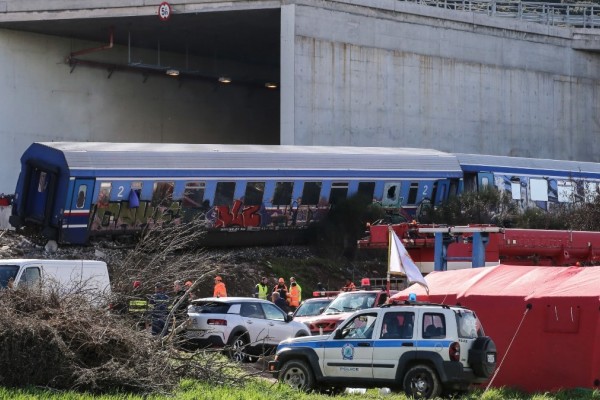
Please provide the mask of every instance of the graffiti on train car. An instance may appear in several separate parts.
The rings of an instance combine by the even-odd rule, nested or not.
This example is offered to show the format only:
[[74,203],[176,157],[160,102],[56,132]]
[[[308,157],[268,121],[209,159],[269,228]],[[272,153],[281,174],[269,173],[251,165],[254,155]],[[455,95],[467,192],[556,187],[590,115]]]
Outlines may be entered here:
[[256,227],[263,226],[267,216],[265,210],[261,210],[261,206],[254,205],[246,206],[239,200],[235,200],[233,206],[215,206],[216,216],[215,228],[228,227]]
[[302,205],[300,197],[292,205],[286,206],[245,205],[242,200],[235,200],[232,206],[222,205],[210,207],[207,202],[203,202],[203,207],[197,208],[182,207],[182,201],[172,201],[168,206],[162,205],[153,205],[151,201],[138,200],[134,205],[128,200],[118,201],[105,201],[106,197],[101,194],[90,217],[90,234],[106,234],[110,232],[127,232],[139,230],[145,228],[155,228],[167,223],[177,224],[190,221],[200,215],[207,223],[207,228],[253,228],[306,227],[309,223],[321,220],[327,213],[330,208],[328,204],[321,204],[313,206]]

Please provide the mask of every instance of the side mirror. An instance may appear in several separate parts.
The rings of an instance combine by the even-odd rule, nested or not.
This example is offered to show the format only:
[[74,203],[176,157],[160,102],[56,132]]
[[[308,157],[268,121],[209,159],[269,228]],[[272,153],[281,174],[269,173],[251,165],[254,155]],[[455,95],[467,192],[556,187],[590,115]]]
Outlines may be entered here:
[[343,337],[342,331],[338,329],[337,328],[334,332],[334,339],[342,339]]
[[321,307],[320,309],[319,307],[319,314],[322,314],[325,309],[325,307]]
[[289,314],[286,314],[285,317],[285,322],[289,322],[293,320],[293,316]]

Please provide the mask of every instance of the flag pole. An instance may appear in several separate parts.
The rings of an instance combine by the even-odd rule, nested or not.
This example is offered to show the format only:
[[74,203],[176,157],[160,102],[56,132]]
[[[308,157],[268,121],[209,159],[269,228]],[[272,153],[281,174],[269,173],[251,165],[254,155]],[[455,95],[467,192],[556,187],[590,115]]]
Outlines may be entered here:
[[388,300],[390,297],[391,282],[390,273],[390,260],[391,256],[392,236],[392,229],[390,225],[388,225],[388,262],[387,275],[386,292]]

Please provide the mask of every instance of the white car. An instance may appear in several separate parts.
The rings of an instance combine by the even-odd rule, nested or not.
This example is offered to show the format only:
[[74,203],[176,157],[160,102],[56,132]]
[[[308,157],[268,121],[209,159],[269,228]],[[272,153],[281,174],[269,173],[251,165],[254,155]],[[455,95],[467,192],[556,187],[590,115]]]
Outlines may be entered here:
[[290,338],[306,336],[310,334],[305,324],[295,321],[272,302],[254,298],[238,297],[216,298],[212,297],[193,300],[188,309],[188,321],[185,335],[187,340],[201,347],[225,347],[230,357],[237,361],[249,361],[255,356],[272,352],[281,341]]

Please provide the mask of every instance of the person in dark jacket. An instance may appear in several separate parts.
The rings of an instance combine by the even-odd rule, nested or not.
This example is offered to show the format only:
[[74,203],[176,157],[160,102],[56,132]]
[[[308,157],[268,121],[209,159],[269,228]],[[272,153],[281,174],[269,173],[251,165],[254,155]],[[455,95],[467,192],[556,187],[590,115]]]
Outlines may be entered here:
[[155,293],[151,296],[150,300],[151,310],[151,319],[152,335],[160,335],[162,332],[166,322],[166,319],[169,313],[169,296],[164,293],[164,286],[160,283],[155,284]]
[[273,303],[281,309],[287,314],[290,310],[287,304],[286,300],[280,297],[280,293],[276,291],[272,293],[272,299]]
[[279,293],[279,297],[283,299],[285,301],[287,301],[288,295],[288,289],[286,285],[285,286],[285,282],[284,278],[279,278],[278,283],[275,287],[274,286],[273,292],[277,292]]

